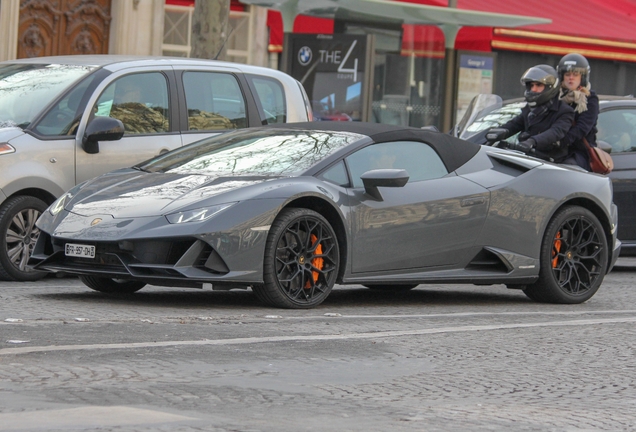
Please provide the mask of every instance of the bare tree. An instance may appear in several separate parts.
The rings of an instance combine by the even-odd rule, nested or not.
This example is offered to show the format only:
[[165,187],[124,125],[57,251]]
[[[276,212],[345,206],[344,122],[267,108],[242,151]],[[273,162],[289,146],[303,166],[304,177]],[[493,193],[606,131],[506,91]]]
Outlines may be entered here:
[[225,59],[225,44],[228,34],[230,7],[230,0],[195,0],[195,5],[192,28],[192,38],[191,57],[196,58],[203,58],[210,59],[217,58],[221,60]]

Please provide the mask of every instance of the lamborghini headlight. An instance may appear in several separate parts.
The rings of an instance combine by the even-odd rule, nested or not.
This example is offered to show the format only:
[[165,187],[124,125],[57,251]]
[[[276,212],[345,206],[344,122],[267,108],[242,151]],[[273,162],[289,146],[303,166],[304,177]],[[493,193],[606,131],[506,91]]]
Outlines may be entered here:
[[213,206],[169,214],[166,217],[169,223],[174,224],[193,222],[199,222],[207,220],[216,214],[229,207],[237,203],[235,202],[228,203]]
[[89,183],[89,181],[85,181],[77,185],[61,196],[49,207],[49,212],[54,216],[58,214],[62,210],[63,210],[67,203],[69,203],[73,197],[77,195],[77,194],[83,187]]
[[67,192],[58,198],[49,208],[49,212],[54,216],[58,214],[61,210],[63,210],[67,201],[72,196],[71,194]]

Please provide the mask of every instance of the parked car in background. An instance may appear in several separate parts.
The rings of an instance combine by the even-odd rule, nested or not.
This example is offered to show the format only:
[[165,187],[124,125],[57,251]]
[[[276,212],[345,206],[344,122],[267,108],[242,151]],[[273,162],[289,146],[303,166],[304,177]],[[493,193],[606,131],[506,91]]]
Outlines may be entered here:
[[354,122],[311,122],[247,129],[205,139],[127,169],[116,170],[74,187],[46,210],[36,225],[42,230],[29,263],[39,269],[77,274],[89,288],[106,293],[130,294],[149,284],[167,286],[222,289],[250,287],[262,303],[283,308],[311,308],[325,301],[335,283],[364,285],[370,288],[398,292],[425,283],[505,284],[539,302],[580,303],[592,297],[613,265],[621,245],[615,234],[616,214],[610,179],[539,161],[507,150],[478,145],[435,132],[410,127]]
[[33,58],[0,63],[0,279],[24,281],[42,278],[43,273],[30,271],[26,264],[39,233],[34,221],[56,198],[76,184],[113,169],[128,166],[200,139],[229,130],[280,123],[306,121],[312,118],[310,103],[300,83],[284,73],[271,69],[217,61],[181,58],[114,56],[68,56]]
[[322,101],[313,100],[312,105],[313,117],[314,121],[352,121],[352,117],[347,114],[333,108],[327,103]]
[[[636,256],[636,99],[631,96],[622,97],[616,96],[599,95],[600,103],[600,110],[597,127],[597,140],[607,142],[611,148],[603,147],[610,152],[614,163],[614,169],[609,175],[613,184],[613,199],[618,208],[618,237],[622,242],[621,256]],[[485,133],[489,128],[501,126],[519,113],[525,104],[524,99],[514,99],[486,106],[464,125],[460,126],[461,131],[455,131],[461,138],[481,144],[485,144]],[[511,141],[516,141],[516,135],[507,139]]]

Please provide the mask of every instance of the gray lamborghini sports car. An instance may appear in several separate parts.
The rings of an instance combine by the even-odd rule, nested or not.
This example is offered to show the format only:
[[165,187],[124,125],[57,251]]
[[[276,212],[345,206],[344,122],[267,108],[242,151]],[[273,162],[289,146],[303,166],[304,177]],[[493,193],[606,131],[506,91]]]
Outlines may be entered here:
[[284,308],[310,308],[323,302],[335,284],[362,284],[372,289],[403,291],[424,283],[506,284],[509,288],[522,289],[530,298],[540,302],[581,303],[595,294],[619,253],[620,243],[616,238],[616,208],[612,201],[612,182],[605,177],[547,163],[513,152],[473,144],[441,133],[406,127],[350,122],[292,124],[236,131],[197,142],[129,168],[113,171],[74,187],[51,205],[36,224],[41,231],[29,264],[37,269],[77,274],[89,288],[106,293],[133,293],[146,284],[221,289],[250,287],[263,303]]

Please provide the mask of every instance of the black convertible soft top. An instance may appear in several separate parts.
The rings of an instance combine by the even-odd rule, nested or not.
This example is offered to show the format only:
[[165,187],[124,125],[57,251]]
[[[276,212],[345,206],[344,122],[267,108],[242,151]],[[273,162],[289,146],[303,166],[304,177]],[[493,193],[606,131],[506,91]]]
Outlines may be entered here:
[[291,123],[271,125],[269,128],[345,132],[349,132],[369,136],[375,143],[394,141],[420,141],[431,145],[440,156],[446,165],[447,169],[452,172],[470,160],[480,149],[480,145],[456,138],[444,133],[420,129],[412,127],[360,122],[305,122],[301,123]]

